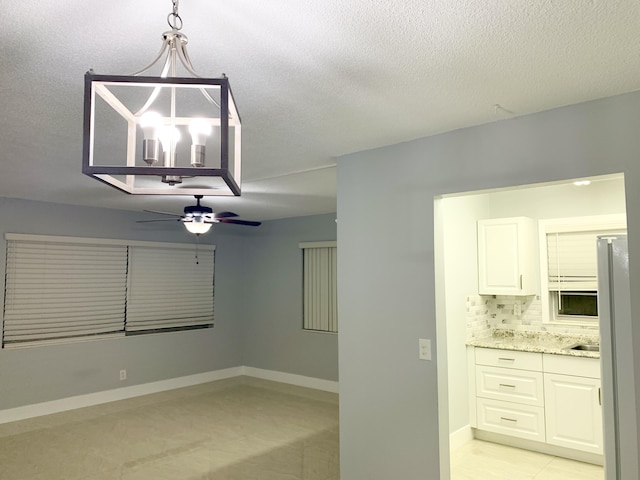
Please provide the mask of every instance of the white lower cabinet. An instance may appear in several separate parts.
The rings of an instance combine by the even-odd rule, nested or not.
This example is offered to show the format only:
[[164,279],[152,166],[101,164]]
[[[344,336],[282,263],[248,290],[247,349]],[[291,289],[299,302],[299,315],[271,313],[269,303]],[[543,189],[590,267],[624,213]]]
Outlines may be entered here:
[[[601,394],[601,380],[594,375],[599,376],[599,363],[593,359],[583,359],[570,357],[563,362],[562,368],[555,368],[555,364],[548,368],[562,373],[545,373],[544,378],[547,443],[597,454],[603,454],[603,436]],[[594,377],[567,375],[578,369],[590,366],[589,362],[595,367],[592,372],[583,372]],[[571,368],[572,362],[577,368]]]
[[542,372],[542,354],[536,353],[476,348],[475,363],[477,428],[488,431],[544,442],[545,440],[543,379]]
[[[517,352],[492,349],[475,348],[475,398],[476,428],[490,432],[522,438],[596,454],[603,454],[603,443],[600,375],[598,359],[525,352]],[[504,367],[505,362],[520,368]]]

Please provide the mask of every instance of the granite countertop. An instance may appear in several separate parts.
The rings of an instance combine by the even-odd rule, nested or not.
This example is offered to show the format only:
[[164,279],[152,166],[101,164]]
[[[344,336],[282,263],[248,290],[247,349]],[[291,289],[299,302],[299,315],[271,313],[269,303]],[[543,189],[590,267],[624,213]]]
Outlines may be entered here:
[[481,338],[475,338],[467,340],[467,345],[476,347],[523,351],[591,358],[600,358],[600,352],[573,350],[565,348],[579,343],[590,344],[599,344],[599,337],[588,335],[575,335],[544,332],[520,332],[509,330],[494,330],[492,336]]

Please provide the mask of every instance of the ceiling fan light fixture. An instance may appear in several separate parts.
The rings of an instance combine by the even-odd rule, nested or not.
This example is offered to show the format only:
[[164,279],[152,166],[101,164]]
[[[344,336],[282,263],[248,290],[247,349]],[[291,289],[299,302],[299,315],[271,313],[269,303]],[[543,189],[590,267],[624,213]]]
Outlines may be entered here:
[[[161,50],[152,63],[138,72],[128,76],[100,75],[91,70],[85,74],[83,152],[83,173],[129,194],[240,196],[241,152],[241,121],[226,74],[218,78],[203,78],[194,71],[186,49],[187,38],[181,31],[183,23],[178,11],[179,0],[172,0],[173,10],[166,18],[171,30],[163,33]],[[184,138],[190,134],[192,142],[179,142],[180,136]],[[151,69],[159,70],[159,76],[150,76]]]
[[[174,217],[183,223],[188,232],[198,235],[208,232],[214,223],[219,224],[223,223],[240,225],[256,227],[261,225],[262,222],[239,219],[237,214],[229,211],[225,211],[214,213],[212,208],[202,205],[201,204],[202,195],[194,195],[197,201],[195,205],[185,206],[183,215],[171,213],[146,210],[148,212]],[[139,220],[137,223],[172,221],[167,219],[153,219],[151,220]]]
[[211,229],[212,223],[207,223],[201,218],[195,218],[191,221],[187,221],[183,222],[186,229],[191,233],[198,235],[206,233]]

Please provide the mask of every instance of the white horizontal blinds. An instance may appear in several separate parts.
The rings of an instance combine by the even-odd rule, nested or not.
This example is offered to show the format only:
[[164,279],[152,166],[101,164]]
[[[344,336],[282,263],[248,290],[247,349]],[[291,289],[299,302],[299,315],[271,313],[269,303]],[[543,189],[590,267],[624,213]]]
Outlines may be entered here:
[[337,315],[337,247],[326,247],[304,248],[303,253],[304,264],[303,268],[304,316],[303,329],[333,332],[338,332]]
[[20,344],[50,340],[124,332],[127,264],[127,247],[123,245],[100,245],[43,241],[7,240],[7,255],[4,314],[3,345]]
[[597,290],[597,236],[605,233],[598,231],[580,231],[578,232],[568,232],[548,233],[547,238],[548,264],[548,284],[550,290]]
[[137,331],[208,325],[213,323],[214,297],[214,250],[200,250],[196,259],[195,247],[189,249],[165,247],[160,248],[140,246],[131,246],[130,251],[129,283],[126,331]]

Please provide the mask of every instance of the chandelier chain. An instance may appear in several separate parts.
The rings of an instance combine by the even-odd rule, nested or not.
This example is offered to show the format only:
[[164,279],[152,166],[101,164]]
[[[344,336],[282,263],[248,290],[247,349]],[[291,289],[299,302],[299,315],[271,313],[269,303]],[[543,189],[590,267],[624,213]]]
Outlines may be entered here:
[[167,15],[167,21],[170,27],[174,30],[182,30],[183,22],[178,12],[179,0],[172,0],[173,9],[171,13]]

